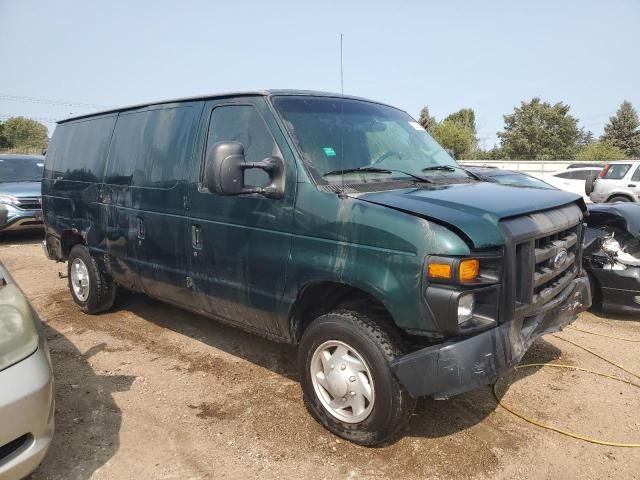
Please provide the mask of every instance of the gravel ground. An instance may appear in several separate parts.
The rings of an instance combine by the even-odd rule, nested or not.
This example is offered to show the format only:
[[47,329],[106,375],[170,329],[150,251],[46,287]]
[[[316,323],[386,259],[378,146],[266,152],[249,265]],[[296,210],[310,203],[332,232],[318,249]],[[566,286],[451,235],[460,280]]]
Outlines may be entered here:
[[[532,426],[497,406],[489,386],[445,401],[422,400],[405,436],[389,447],[369,449],[341,441],[323,429],[305,412],[295,370],[295,349],[270,342],[137,294],[120,293],[112,312],[87,317],[76,308],[59,273],[66,266],[46,260],[36,237],[4,237],[0,243],[0,256],[42,317],[51,349],[56,379],[56,435],[45,461],[33,475],[34,479],[99,479],[304,478],[594,478],[640,478],[640,450],[594,445]],[[504,401],[523,413],[564,428],[607,440],[640,443],[640,391],[628,385],[581,372],[548,368],[532,368],[512,372],[499,382],[498,390]],[[567,330],[555,337],[549,335],[537,341],[522,362],[557,362],[589,368],[637,381],[633,377],[561,339],[576,341],[640,374],[640,345]],[[585,312],[574,325],[612,335],[640,339],[640,319]]]

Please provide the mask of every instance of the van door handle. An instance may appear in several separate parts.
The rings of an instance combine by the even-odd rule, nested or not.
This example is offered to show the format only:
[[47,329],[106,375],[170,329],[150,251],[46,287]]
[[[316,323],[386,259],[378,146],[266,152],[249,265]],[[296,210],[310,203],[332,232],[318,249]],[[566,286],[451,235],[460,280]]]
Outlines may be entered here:
[[636,184],[628,184],[628,187],[635,188],[636,186]]
[[202,249],[202,231],[200,225],[192,225],[191,229],[192,231],[192,245],[193,249],[198,250]]
[[138,239],[144,239],[145,237],[145,229],[144,220],[140,217],[136,217],[137,225],[137,235]]

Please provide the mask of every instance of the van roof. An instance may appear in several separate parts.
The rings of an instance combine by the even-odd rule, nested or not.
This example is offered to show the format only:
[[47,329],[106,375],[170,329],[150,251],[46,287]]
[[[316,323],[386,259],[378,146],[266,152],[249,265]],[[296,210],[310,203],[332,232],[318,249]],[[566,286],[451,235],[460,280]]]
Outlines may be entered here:
[[108,109],[86,114],[79,115],[71,117],[58,121],[57,124],[62,124],[80,119],[89,118],[95,116],[114,113],[157,105],[181,102],[225,98],[248,96],[270,96],[283,95],[298,96],[339,97],[355,100],[359,100],[384,105],[388,105],[383,103],[361,97],[330,92],[307,90],[283,89],[270,89],[268,90],[253,90],[221,93],[171,99],[149,102],[122,107]]

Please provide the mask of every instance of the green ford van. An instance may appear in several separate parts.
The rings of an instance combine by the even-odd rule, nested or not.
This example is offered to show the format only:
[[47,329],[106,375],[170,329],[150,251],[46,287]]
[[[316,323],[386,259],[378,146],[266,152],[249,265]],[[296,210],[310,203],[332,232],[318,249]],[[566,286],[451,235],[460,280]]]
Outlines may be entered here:
[[398,434],[409,420],[418,396],[445,398],[495,381],[503,372],[517,364],[533,341],[543,334],[562,329],[591,304],[589,285],[581,267],[584,203],[579,196],[561,191],[507,186],[486,182],[461,168],[414,119],[401,110],[370,100],[321,92],[272,90],[206,96],[134,106],[69,119],[58,123],[46,157],[42,191],[46,254],[53,260],[67,262],[70,294],[83,312],[94,314],[112,307],[117,286],[139,292],[278,341],[297,344],[300,380],[309,412],[331,432],[362,445],[380,445]]

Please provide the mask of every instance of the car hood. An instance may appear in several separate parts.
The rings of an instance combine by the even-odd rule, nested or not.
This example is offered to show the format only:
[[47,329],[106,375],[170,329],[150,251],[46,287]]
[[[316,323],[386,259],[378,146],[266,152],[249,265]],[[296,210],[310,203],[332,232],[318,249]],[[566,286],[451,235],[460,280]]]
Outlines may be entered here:
[[587,226],[591,229],[606,229],[618,222],[634,237],[640,238],[640,204],[633,202],[623,202],[625,203],[601,204],[588,205],[589,216],[587,218]]
[[580,196],[558,190],[510,186],[484,182],[480,183],[459,184],[368,193],[357,195],[360,200],[385,206],[422,217],[446,225],[461,234],[476,248],[504,245],[504,239],[497,225],[503,219],[559,207],[578,202],[583,208],[583,202]]
[[41,197],[41,182],[0,182],[0,195],[9,195],[17,198],[26,197]]

